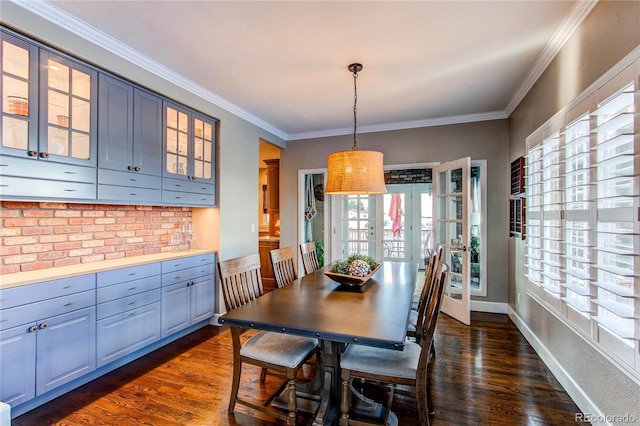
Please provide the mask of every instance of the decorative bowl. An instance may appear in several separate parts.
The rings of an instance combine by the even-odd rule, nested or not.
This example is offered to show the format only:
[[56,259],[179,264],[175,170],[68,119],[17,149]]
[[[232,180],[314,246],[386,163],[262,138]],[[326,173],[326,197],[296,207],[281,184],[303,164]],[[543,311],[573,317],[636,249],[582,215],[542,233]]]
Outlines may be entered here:
[[335,273],[332,269],[323,273],[333,280],[341,284],[348,286],[361,286],[365,284],[378,270],[381,266],[381,263],[377,263],[379,264],[365,276],[361,277],[352,275]]

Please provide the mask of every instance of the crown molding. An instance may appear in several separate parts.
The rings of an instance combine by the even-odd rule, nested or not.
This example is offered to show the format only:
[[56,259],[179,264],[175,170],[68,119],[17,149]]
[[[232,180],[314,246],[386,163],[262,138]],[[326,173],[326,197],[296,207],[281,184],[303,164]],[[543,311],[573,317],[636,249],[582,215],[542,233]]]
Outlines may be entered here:
[[[409,121],[390,123],[385,123],[376,125],[362,126],[358,128],[358,134],[399,130],[403,130],[416,128],[440,126],[485,121],[504,119],[508,118],[507,114],[503,111],[495,111],[486,113],[463,115],[440,118]],[[348,135],[353,133],[353,127],[334,129],[324,131],[306,132],[293,134],[289,134],[288,141]]]
[[203,99],[285,140],[287,139],[287,134],[283,131],[231,102],[143,54],[103,32],[74,17],[47,1],[19,0],[10,0],[14,3],[34,14],[98,46],[113,54],[133,63],[167,81],[174,84]]
[[507,116],[511,115],[516,108],[543,73],[561,49],[597,3],[599,0],[579,0],[554,34],[541,53],[536,62],[525,79],[515,93],[505,108]]

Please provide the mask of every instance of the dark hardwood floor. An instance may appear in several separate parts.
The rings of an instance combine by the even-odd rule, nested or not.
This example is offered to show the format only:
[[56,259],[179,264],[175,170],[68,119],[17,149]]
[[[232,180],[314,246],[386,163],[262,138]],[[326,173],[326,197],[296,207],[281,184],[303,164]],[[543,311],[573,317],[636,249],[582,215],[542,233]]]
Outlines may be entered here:
[[[273,420],[238,405],[235,415],[229,416],[227,410],[232,368],[230,332],[210,325],[23,415],[13,420],[13,426],[56,425],[224,425],[263,426],[278,424]],[[431,425],[576,425],[575,415],[579,410],[506,315],[472,313],[472,326],[467,327],[442,314],[435,339],[437,355],[432,364],[431,387],[436,412]],[[254,395],[257,391],[267,395],[280,384],[280,378],[268,377],[266,385],[259,385],[259,370],[248,366],[243,372],[242,392]],[[400,426],[418,425],[417,415],[411,410],[415,402],[408,396],[396,395],[393,411],[398,415]],[[303,373],[309,376],[313,374],[311,366]],[[301,415],[299,421],[309,420]],[[377,396],[374,390],[370,396]]]

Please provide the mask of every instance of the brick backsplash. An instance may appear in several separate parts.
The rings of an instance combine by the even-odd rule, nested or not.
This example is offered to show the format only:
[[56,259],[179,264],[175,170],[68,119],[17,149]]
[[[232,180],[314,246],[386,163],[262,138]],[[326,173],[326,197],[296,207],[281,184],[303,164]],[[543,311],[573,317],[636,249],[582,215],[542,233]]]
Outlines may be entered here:
[[192,222],[191,208],[183,207],[126,206],[91,204],[15,202],[2,201],[0,212],[1,227],[0,232],[0,274],[4,274],[113,259],[188,249],[187,245],[172,237],[183,224]]

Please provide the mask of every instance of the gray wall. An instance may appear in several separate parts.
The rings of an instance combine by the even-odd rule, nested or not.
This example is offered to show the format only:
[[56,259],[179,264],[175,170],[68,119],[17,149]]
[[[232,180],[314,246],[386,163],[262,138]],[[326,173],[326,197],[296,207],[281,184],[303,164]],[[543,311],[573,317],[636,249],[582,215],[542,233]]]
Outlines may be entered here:
[[[358,134],[358,145],[360,149],[383,151],[385,166],[448,161],[468,156],[475,160],[487,160],[487,235],[488,289],[487,297],[480,300],[505,303],[507,299],[508,196],[509,188],[508,161],[508,129],[506,119],[483,122],[383,132]],[[328,153],[352,148],[352,135],[287,142],[287,148],[281,152],[280,171],[280,182],[281,246],[296,245],[300,240],[296,226],[286,224],[297,224],[297,186],[298,170],[307,169],[326,168]]]
[[[509,122],[509,161],[526,153],[526,137],[583,91],[610,68],[640,44],[640,2],[615,2],[599,2],[510,117]],[[509,243],[509,305],[524,322],[566,372],[603,413],[609,415],[630,413],[640,420],[640,387],[620,371],[582,339],[538,304],[526,295],[526,280],[523,274],[525,242],[513,238]],[[519,292],[521,303],[516,303]]]

